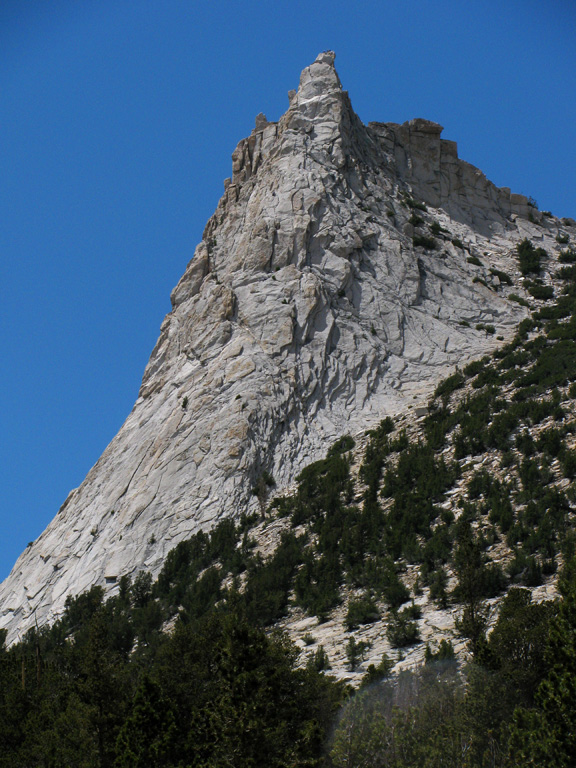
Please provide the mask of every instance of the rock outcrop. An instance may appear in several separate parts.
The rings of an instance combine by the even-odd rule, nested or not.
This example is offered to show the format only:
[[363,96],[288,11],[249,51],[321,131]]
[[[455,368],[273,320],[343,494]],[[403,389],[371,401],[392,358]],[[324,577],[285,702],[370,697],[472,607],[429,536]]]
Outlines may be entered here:
[[524,236],[543,238],[535,223],[540,215],[525,198],[494,186],[478,169],[458,159],[455,143],[441,139],[442,126],[418,118],[403,125],[359,122],[334,68],[334,55],[327,51],[302,73],[298,91],[289,92],[289,109],[277,123],[258,115],[253,133],[234,150],[232,176],[190,263],[172,295],[173,309],[165,319],[143,378],[139,397],[124,425],[78,489],[73,490],[44,533],[21,556],[0,589],[0,621],[12,640],[35,621],[44,622],[61,613],[67,593],[79,593],[95,583],[112,586],[121,575],[145,569],[156,573],[170,548],[199,528],[208,529],[223,516],[237,516],[257,503],[251,490],[265,471],[274,476],[278,489],[290,483],[299,469],[325,452],[327,441],[371,426],[386,415],[422,405],[437,381],[466,360],[479,356],[510,336],[526,310],[506,297],[497,271],[509,273],[522,294],[513,246]]

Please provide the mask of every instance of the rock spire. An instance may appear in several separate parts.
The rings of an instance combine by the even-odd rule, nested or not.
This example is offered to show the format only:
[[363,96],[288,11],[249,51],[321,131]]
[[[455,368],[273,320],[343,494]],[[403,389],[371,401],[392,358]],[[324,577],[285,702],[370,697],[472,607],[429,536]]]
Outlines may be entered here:
[[[514,243],[531,230],[526,199],[492,185],[479,170],[458,159],[455,143],[441,139],[441,126],[420,119],[404,124],[361,124],[334,68],[334,53],[324,52],[302,72],[298,91],[289,93],[289,110],[275,123],[259,115],[251,135],[239,143],[232,156],[232,175],[189,264],[172,294],[172,311],[167,315],[145,371],[139,396],[124,424],[79,488],[72,491],[44,533],[22,554],[0,589],[0,625],[8,628],[11,641],[33,623],[49,621],[62,611],[66,597],[99,583],[112,589],[120,576],[144,569],[157,573],[169,549],[198,529],[208,529],[224,516],[237,516],[258,506],[251,490],[265,471],[275,478],[278,490],[290,483],[301,468],[324,454],[330,442],[341,435],[367,429],[385,416],[424,403],[438,379],[511,335],[525,309],[505,298],[494,270],[515,271]],[[475,328],[493,326],[493,334]]]

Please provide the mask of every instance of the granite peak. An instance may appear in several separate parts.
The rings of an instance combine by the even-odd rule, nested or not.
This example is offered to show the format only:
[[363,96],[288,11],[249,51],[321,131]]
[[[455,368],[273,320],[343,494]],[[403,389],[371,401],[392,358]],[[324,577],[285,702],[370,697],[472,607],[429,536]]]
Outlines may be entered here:
[[220,519],[258,508],[252,489],[264,471],[274,476],[279,491],[290,484],[300,469],[325,453],[328,443],[343,434],[363,432],[385,416],[423,407],[437,381],[471,358],[480,356],[511,336],[526,310],[506,297],[496,273],[501,270],[520,279],[513,248],[522,237],[543,238],[535,223],[540,215],[524,197],[493,185],[479,170],[458,158],[455,142],[441,139],[442,127],[426,120],[362,125],[334,68],[334,54],[327,50],[302,72],[298,91],[290,91],[288,111],[275,123],[258,114],[253,132],[233,150],[231,177],[188,266],[171,296],[172,305],[145,371],[138,399],[122,427],[78,489],[73,490],[43,534],[25,550],[0,588],[0,626],[8,629],[10,642],[34,623],[46,622],[61,614],[66,597],[100,583],[112,590],[120,576],[148,569],[156,575],[169,549],[198,529],[209,529]]

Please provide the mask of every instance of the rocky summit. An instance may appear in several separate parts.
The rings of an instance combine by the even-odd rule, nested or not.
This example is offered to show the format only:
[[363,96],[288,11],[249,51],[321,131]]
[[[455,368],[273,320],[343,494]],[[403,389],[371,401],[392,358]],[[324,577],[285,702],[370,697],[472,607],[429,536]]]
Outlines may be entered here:
[[388,415],[421,410],[440,379],[509,339],[528,310],[510,297],[509,281],[517,295],[524,295],[515,248],[524,237],[545,245],[552,244],[558,228],[542,225],[542,214],[523,196],[495,186],[476,168],[459,159],[455,142],[441,139],[442,126],[419,118],[403,124],[360,122],[334,68],[334,53],[324,52],[302,72],[298,90],[289,92],[289,110],[276,123],[259,114],[253,131],[232,153],[232,177],[224,182],[224,193],[171,299],[172,304],[144,374],[139,396],[125,423],[79,488],[72,491],[44,533],[24,551],[0,589],[0,624],[13,642],[35,622],[42,624],[61,614],[67,594],[78,594],[95,584],[114,586],[120,576],[146,570],[157,574],[168,551],[195,531],[211,529],[222,517],[238,517],[260,503],[253,491],[265,479],[281,492],[305,465],[323,456],[331,440],[366,430]]

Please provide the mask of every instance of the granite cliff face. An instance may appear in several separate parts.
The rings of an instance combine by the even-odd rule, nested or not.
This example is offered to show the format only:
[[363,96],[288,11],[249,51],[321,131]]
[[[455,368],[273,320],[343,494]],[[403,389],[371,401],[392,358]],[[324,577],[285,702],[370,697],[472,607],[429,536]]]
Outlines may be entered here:
[[[455,143],[441,139],[441,126],[418,118],[403,125],[359,122],[334,68],[334,55],[327,51],[302,73],[298,92],[291,92],[288,112],[276,123],[258,115],[254,132],[233,151],[233,174],[190,263],[172,295],[173,309],[165,319],[143,378],[140,395],[124,425],[79,488],[72,492],[44,533],[21,556],[0,589],[0,622],[13,640],[36,620],[43,623],[61,613],[67,593],[77,594],[96,583],[113,585],[118,576],[144,569],[157,572],[170,548],[199,528],[209,529],[221,516],[237,516],[258,503],[251,490],[265,471],[274,476],[278,490],[292,482],[298,470],[324,453],[329,440],[366,429],[385,416],[421,406],[442,376],[509,337],[526,310],[507,299],[497,271],[520,279],[513,248],[525,235],[539,241],[544,237],[533,221],[541,216],[524,197],[494,186],[478,169],[458,159]],[[494,326],[491,334],[475,326]]]

